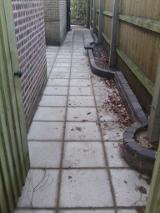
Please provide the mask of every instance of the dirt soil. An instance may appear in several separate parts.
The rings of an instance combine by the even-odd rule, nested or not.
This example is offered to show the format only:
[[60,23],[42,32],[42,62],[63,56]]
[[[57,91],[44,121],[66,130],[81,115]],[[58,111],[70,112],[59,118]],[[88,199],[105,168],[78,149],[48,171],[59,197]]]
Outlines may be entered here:
[[95,62],[97,66],[103,69],[108,69],[109,67],[108,62],[109,64],[109,57],[107,55],[106,50],[102,47],[104,46],[99,45],[95,47],[94,46],[93,53],[95,60]]
[[138,132],[136,136],[136,140],[142,147],[154,150],[156,151],[158,148],[158,144],[152,144],[148,141],[147,134],[147,130],[143,130],[139,132]]
[[122,100],[118,90],[116,86],[116,84],[114,80],[105,80],[106,85],[113,90],[112,94],[108,96],[108,98],[105,102],[106,108],[110,107],[109,108],[110,111],[115,113],[116,114],[118,118],[118,122],[123,125],[127,127],[132,123],[132,121],[125,106],[125,105]]
[[[114,80],[105,80],[106,86],[111,89],[113,90],[112,94],[107,97],[105,101],[105,106],[106,110],[108,110],[117,114],[118,120],[119,123],[127,127],[128,126],[131,124],[131,120],[126,108],[121,98],[118,90],[116,86],[116,84]],[[100,45],[98,45],[93,49],[93,53],[96,65],[100,67],[100,68],[107,69],[109,68],[109,63],[108,65],[109,59],[109,58],[104,48]]]
[[[108,110],[117,114],[118,120],[119,123],[127,127],[128,126],[131,124],[131,120],[126,108],[121,98],[118,90],[116,86],[116,84],[114,80],[105,80],[106,86],[114,91],[113,92],[113,93],[106,98],[105,103],[105,108]],[[100,44],[93,49],[93,53],[96,65],[103,69],[108,69],[109,67],[109,63],[108,65],[109,59],[109,57],[108,57],[105,49]]]

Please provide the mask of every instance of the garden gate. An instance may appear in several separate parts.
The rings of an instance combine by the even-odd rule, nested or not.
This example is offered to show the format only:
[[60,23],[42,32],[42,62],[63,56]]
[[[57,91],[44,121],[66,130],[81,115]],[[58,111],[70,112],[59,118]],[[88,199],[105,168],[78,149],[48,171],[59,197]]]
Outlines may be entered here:
[[0,212],[7,213],[11,212],[15,206],[25,180],[29,166],[26,128],[24,116],[23,109],[21,94],[21,87],[20,78],[21,74],[18,70],[16,42],[15,37],[15,32],[13,20],[12,7],[11,0],[0,0]]

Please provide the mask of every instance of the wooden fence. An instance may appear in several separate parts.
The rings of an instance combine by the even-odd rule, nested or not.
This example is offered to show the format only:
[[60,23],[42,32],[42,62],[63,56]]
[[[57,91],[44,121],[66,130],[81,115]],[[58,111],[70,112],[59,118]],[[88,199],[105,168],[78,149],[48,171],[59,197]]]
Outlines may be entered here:
[[[103,19],[103,25],[102,32],[103,40],[107,48],[108,52],[112,53],[113,45],[115,48],[117,62],[115,63],[119,69],[123,71],[131,86],[138,98],[146,112],[149,112],[153,93],[154,86],[156,75],[156,71],[158,64],[158,56],[160,53],[160,0],[135,0],[137,1],[129,0],[92,0],[95,1],[96,18],[96,28],[95,30],[98,34],[99,28],[98,18],[100,9],[100,3],[104,2]],[[116,9],[118,9],[118,17],[115,21],[116,13]],[[116,36],[114,41],[114,33],[116,29]],[[112,54],[111,57],[112,60]]]
[[24,116],[21,93],[21,86],[17,71],[18,71],[17,60],[15,37],[15,33],[12,13],[11,0],[0,0],[0,212],[4,213],[8,213],[12,212],[16,204],[26,177],[29,165],[26,129]]

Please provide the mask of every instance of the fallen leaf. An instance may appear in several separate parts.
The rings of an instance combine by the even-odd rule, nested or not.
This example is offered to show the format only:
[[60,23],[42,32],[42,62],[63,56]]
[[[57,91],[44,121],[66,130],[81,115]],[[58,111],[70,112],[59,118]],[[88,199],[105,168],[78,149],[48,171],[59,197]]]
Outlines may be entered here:
[[136,207],[136,209],[137,213],[145,213],[145,208],[143,207]]
[[143,194],[147,194],[147,191],[145,187],[141,186],[136,186],[135,190],[136,188],[136,191],[138,191]]

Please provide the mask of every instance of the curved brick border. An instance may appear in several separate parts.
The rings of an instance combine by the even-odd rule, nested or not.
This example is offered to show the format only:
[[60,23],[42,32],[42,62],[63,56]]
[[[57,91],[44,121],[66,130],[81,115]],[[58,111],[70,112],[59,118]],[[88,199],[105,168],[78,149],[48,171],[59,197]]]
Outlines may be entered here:
[[141,172],[147,174],[151,176],[154,165],[156,152],[152,150],[143,147],[139,144],[137,143],[135,139],[135,135],[140,131],[147,128],[148,122],[147,118],[145,114],[136,97],[130,87],[122,72],[120,71],[113,71],[102,69],[96,65],[95,60],[93,54],[93,49],[97,43],[93,42],[84,48],[87,50],[91,69],[94,74],[109,79],[113,79],[115,80],[120,92],[120,94],[122,98],[125,103],[134,123],[129,127],[127,129],[124,133],[123,138],[123,146],[122,151],[124,159],[126,160],[128,164],[137,170]]
[[99,68],[96,64],[95,61],[93,54],[93,48],[98,44],[95,42],[90,43],[88,46],[85,47],[85,48],[87,51],[89,59],[91,69],[94,74],[99,76],[101,77],[105,77],[109,79],[113,79],[115,74],[112,71]]

